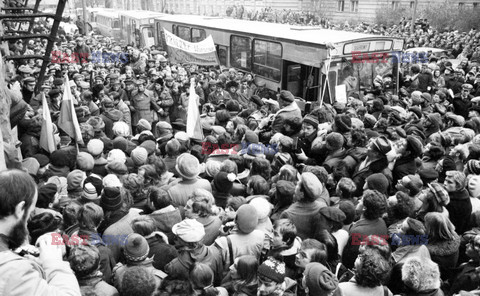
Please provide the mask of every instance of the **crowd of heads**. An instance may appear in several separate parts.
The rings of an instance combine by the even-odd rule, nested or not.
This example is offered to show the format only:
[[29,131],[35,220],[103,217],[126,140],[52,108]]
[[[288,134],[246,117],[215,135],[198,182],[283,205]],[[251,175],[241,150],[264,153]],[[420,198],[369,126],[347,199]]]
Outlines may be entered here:
[[[66,261],[62,275],[72,291],[88,295],[353,295],[366,294],[443,295],[475,290],[480,283],[477,272],[480,262],[480,80],[475,52],[469,55],[467,48],[455,49],[463,62],[456,66],[445,57],[430,57],[425,65],[409,65],[400,75],[398,94],[385,84],[381,76],[367,93],[349,90],[347,103],[327,102],[306,112],[303,99],[284,89],[278,93],[267,89],[261,77],[232,68],[211,68],[171,63],[165,52],[158,48],[123,47],[105,39],[77,37],[67,32],[55,45],[55,50],[66,53],[64,61],[49,64],[46,80],[35,94],[40,62],[31,59],[17,66],[18,75],[9,78],[7,93],[12,97],[11,126],[17,128],[21,158],[14,147],[4,146],[8,169],[0,173],[0,251],[11,250],[25,257],[38,256],[49,277],[62,270],[49,269],[51,261]],[[82,138],[72,137],[65,123],[65,103],[72,100]],[[94,61],[90,56],[93,51],[128,51],[128,62]],[[47,107],[52,120],[54,150],[44,145]],[[198,108],[200,133],[186,133],[193,107]],[[421,42],[442,42],[450,37],[427,30],[421,34],[434,37]],[[60,246],[58,258],[46,255],[47,245]],[[71,63],[73,54],[86,59]],[[476,34],[472,31],[462,37],[466,41]],[[32,51],[42,46],[34,41]],[[50,286],[62,285],[52,280]]]

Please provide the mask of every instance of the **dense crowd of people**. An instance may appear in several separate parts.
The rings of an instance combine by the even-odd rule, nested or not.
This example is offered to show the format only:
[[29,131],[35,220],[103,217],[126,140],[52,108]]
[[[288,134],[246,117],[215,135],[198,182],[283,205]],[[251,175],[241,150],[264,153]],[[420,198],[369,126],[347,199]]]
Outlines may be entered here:
[[[370,92],[349,91],[347,103],[322,104],[305,113],[298,98],[285,89],[276,94],[266,88],[262,78],[233,69],[172,64],[163,49],[124,47],[98,38],[75,36],[73,31],[61,35],[53,50],[60,53],[48,67],[47,77],[38,94],[34,92],[42,61],[30,59],[18,65],[17,75],[7,79],[12,103],[10,121],[18,130],[20,154],[4,147],[8,170],[0,172],[0,295],[249,295],[273,296],[292,295],[477,295],[480,282],[480,84],[478,33],[440,34],[425,27],[411,36],[416,47],[451,42],[452,50],[440,57],[431,56],[426,64],[411,64],[401,77],[399,94],[393,94],[389,85],[391,74],[376,78]],[[76,141],[60,128],[63,98],[71,98],[83,141]],[[189,102],[194,99],[198,107],[203,139],[186,134]],[[47,106],[53,123],[55,151],[47,151],[41,140]],[[112,61],[93,58],[93,52],[128,53],[129,59]],[[45,47],[40,40],[31,40],[26,48],[36,54]],[[10,43],[10,50],[22,52],[23,43]],[[451,64],[449,57],[461,59],[460,65]],[[406,32],[401,25],[388,32]],[[39,32],[49,26],[36,24]]]

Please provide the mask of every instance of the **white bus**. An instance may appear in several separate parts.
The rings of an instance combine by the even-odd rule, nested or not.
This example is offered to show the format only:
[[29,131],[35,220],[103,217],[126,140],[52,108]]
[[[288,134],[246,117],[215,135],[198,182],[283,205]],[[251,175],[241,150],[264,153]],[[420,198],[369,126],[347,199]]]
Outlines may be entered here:
[[[346,85],[347,94],[355,91],[359,92],[370,89],[376,76],[392,75],[392,93],[398,93],[399,65],[391,59],[395,52],[403,51],[405,40],[397,38],[303,26],[301,27],[281,24],[212,17],[185,15],[168,15],[155,19],[155,41],[164,47],[163,27],[186,41],[198,42],[212,35],[221,65],[252,73],[259,79],[265,81],[268,88],[275,91],[286,89],[292,92],[295,96],[303,98],[308,101],[324,100],[329,103],[335,101],[335,85]],[[379,55],[386,57],[380,61],[368,60],[361,62],[353,60],[353,55],[358,52],[367,56]]]

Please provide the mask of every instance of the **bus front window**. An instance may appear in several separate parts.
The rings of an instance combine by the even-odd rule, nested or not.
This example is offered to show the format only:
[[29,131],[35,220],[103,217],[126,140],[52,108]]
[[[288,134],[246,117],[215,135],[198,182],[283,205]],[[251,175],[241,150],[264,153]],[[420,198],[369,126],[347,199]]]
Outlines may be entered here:
[[393,67],[392,59],[391,57],[385,60],[373,63],[363,62],[354,63],[345,59],[341,62],[337,63],[335,67],[338,69],[338,85],[346,85],[347,95],[349,95],[354,92],[371,91],[382,88],[385,91],[389,91],[393,93],[394,89],[388,89],[393,87],[393,83],[384,84],[384,81],[387,81],[390,73],[392,80],[396,80],[396,76],[395,70],[398,67]]

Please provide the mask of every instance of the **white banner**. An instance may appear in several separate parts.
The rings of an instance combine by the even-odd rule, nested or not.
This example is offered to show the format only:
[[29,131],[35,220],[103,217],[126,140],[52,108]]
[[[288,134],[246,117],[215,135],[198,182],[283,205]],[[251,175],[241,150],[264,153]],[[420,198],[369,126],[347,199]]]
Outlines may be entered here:
[[164,28],[165,38],[166,43],[168,47],[168,52],[170,61],[175,63],[190,63],[207,66],[210,65],[219,65],[219,61],[217,56],[216,49],[213,39],[211,35],[204,40],[200,42],[196,43],[192,43],[182,39],[173,34]]

